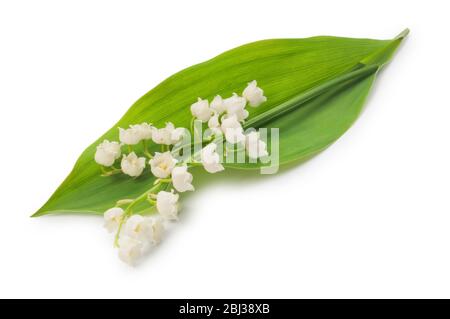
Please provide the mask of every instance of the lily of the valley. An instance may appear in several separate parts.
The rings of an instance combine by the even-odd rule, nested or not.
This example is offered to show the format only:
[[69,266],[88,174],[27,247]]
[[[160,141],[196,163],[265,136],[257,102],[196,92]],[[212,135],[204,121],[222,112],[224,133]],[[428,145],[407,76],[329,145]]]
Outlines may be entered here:
[[119,258],[126,263],[130,265],[133,265],[136,261],[142,254],[142,249],[143,247],[142,242],[134,238],[124,235],[120,237],[118,242],[119,246]]
[[152,221],[150,218],[146,218],[140,215],[136,214],[128,218],[126,222],[124,227],[124,231],[123,235],[136,239],[142,242],[144,242],[151,239],[152,235]]
[[177,160],[173,158],[171,152],[167,151],[168,152],[160,153],[156,152],[154,156],[149,162],[149,163],[151,167],[151,173],[158,178],[165,178],[169,177],[171,173],[177,162]]
[[184,128],[180,127],[181,128],[175,128],[171,133],[171,143],[174,144],[178,143],[183,137],[187,132],[188,131]]
[[243,129],[235,114],[222,120],[221,128],[223,132],[225,135],[226,141],[233,144],[244,141],[245,137],[243,133]]
[[217,113],[215,113],[210,119],[208,122],[208,126],[211,131],[211,133],[217,135],[222,133],[222,131],[220,127],[221,125],[219,119],[219,114]]
[[158,129],[153,129],[152,135],[152,139],[154,143],[158,144],[171,145],[176,143],[180,141],[186,129],[182,128],[175,128],[174,124],[170,122],[167,122],[165,127]]
[[124,211],[122,208],[118,207],[114,207],[109,209],[104,213],[104,226],[108,231],[109,232],[113,232],[117,230],[121,221],[123,217]]
[[215,143],[210,143],[202,149],[200,153],[201,159],[202,164],[206,171],[210,173],[215,173],[224,170],[223,166],[220,162],[220,157],[218,153],[216,152],[217,146]]
[[130,145],[135,145],[139,143],[143,140],[147,140],[151,139],[154,128],[152,125],[144,122],[140,124],[132,125],[127,129],[119,128],[119,139],[123,144]]
[[248,85],[244,90],[242,94],[244,98],[248,101],[250,106],[252,107],[256,107],[263,103],[267,101],[267,99],[264,95],[264,93],[262,89],[258,87],[257,86],[257,82],[258,81],[254,80],[252,82],[248,83]]
[[95,160],[98,164],[109,167],[110,166],[114,164],[115,160],[119,158],[121,154],[121,150],[120,145],[118,142],[111,142],[105,139],[102,143],[97,146],[95,156]]
[[220,115],[221,114],[226,111],[226,106],[224,102],[224,101],[220,95],[218,95],[214,97],[210,104],[210,107],[215,113]]
[[137,214],[131,216],[126,222],[124,229],[124,235],[135,239],[141,241],[142,244],[146,244],[148,243],[152,244],[156,244],[160,242],[164,229],[160,218],[156,218],[146,217]]
[[151,124],[145,123],[140,123],[142,124],[132,125],[131,128],[137,132],[137,134],[141,140],[147,140],[151,139],[154,128]]
[[139,157],[133,152],[131,152],[131,153],[127,155],[123,155],[123,157],[121,163],[121,168],[123,172],[124,173],[132,177],[136,177],[141,175],[145,167],[145,163],[146,161],[145,157]]
[[119,128],[119,139],[123,144],[130,145],[135,145],[139,143],[142,140],[140,130],[139,130],[136,125],[135,127],[131,127],[127,129]]
[[[134,177],[140,176],[144,171],[147,160],[151,171],[156,180],[145,193],[133,199],[120,199],[116,201],[116,206],[107,210],[104,214],[104,227],[110,232],[116,232],[115,243],[119,250],[119,258],[132,266],[150,247],[159,243],[165,230],[166,222],[178,219],[180,193],[194,190],[193,177],[189,169],[197,163],[198,157],[206,172],[215,173],[224,170],[217,147],[226,147],[230,143],[235,144],[240,143],[250,159],[257,159],[268,155],[266,143],[261,139],[258,132],[244,133],[243,125],[249,114],[245,106],[256,107],[267,100],[262,89],[258,87],[256,81],[251,81],[243,91],[242,96],[234,93],[226,99],[217,94],[211,101],[199,98],[190,108],[194,120],[198,120],[207,125],[209,129],[203,136],[199,143],[202,147],[199,154],[195,144],[186,144],[190,150],[194,147],[194,154],[179,152],[179,162],[175,156],[181,148],[176,144],[191,136],[186,128],[178,127],[168,121],[164,127],[157,128],[148,123],[130,125],[127,129],[119,128],[119,142],[104,141],[96,148],[95,161],[102,166],[103,176],[113,175],[121,171],[125,174]],[[157,214],[150,216],[146,214],[151,212],[140,205],[147,201],[156,208]],[[113,166],[122,155],[121,170]],[[120,147],[129,144],[127,153],[122,152]],[[153,152],[155,146],[160,146],[161,152]],[[131,147],[143,141],[142,145]],[[148,140],[160,145],[152,145]]]
[[156,204],[157,210],[162,217],[167,220],[178,220],[178,203],[179,195],[172,192],[160,191],[156,197]]
[[219,128],[220,126],[219,118],[219,114],[217,113],[210,118],[208,122],[208,126],[210,129]]
[[172,171],[172,182],[174,187],[178,192],[193,191],[194,189],[193,185],[191,184],[193,179],[193,178],[192,174],[187,171],[187,167],[188,166],[184,165],[183,166],[179,166],[174,168]]
[[210,118],[212,114],[212,112],[209,106],[208,100],[204,100],[198,97],[198,101],[192,104],[191,107],[191,112],[193,116],[203,122],[207,122]]
[[146,217],[136,214],[128,218],[123,226],[123,230],[120,234],[118,241],[119,251],[119,258],[123,261],[131,265],[133,265],[140,256],[151,246],[159,243],[164,232],[164,226],[161,217]]
[[240,121],[240,122],[244,120],[248,117],[249,113],[245,108],[247,102],[245,98],[239,96],[235,93],[233,93],[233,95],[223,101],[226,111],[229,117],[235,115],[238,121]]
[[162,219],[157,217],[153,218],[152,219],[152,232],[151,243],[155,245],[160,243],[160,242],[165,230]]
[[259,133],[255,131],[251,132],[246,135],[245,143],[245,147],[250,158],[255,159],[267,156],[268,154],[266,147],[267,147],[265,142],[259,138]]

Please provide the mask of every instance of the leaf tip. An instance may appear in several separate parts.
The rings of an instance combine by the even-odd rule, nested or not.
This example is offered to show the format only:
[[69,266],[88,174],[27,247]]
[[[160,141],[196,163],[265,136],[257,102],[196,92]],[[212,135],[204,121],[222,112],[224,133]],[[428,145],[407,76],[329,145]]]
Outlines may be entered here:
[[44,206],[40,207],[36,212],[31,215],[30,214],[30,218],[34,218],[43,216],[48,214],[49,213],[48,209],[45,208],[45,204]]
[[407,28],[405,29],[399,34],[394,38],[397,39],[401,39],[401,40],[405,38],[407,38],[405,37],[409,34],[410,30],[411,29]]
[[44,213],[39,210],[40,211],[35,212],[34,214],[30,215],[30,218],[34,218],[39,217],[45,214],[46,213]]

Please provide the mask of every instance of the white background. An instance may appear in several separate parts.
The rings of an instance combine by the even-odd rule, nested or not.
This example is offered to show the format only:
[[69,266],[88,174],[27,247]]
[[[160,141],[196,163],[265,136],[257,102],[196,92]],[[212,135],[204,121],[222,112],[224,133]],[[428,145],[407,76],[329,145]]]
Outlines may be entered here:
[[[325,1],[109,1],[0,1],[0,134],[2,143],[0,186],[0,297],[190,297],[307,297],[450,297],[450,222],[449,181],[450,177],[449,36],[448,1]],[[213,176],[185,201],[180,223],[170,232],[161,246],[138,267],[131,268],[119,261],[100,217],[52,216],[35,219],[28,218],[51,194],[69,172],[82,150],[118,120],[134,101],[169,75],[239,45],[261,39],[329,35],[386,39],[393,37],[408,26],[412,32],[391,63],[380,76],[361,117],[351,129],[330,148],[307,163],[274,176],[242,181],[237,175]]]

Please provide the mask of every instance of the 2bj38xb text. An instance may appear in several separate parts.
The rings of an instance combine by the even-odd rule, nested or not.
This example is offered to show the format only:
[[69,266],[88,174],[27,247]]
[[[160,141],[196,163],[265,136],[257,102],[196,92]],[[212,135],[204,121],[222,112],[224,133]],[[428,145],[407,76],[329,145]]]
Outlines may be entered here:
[[226,303],[221,306],[209,305],[197,305],[186,303],[186,304],[179,306],[179,314],[192,314],[203,315],[208,317],[217,313],[224,314],[228,314],[237,316],[245,314],[268,314],[270,311],[270,304],[242,303]]

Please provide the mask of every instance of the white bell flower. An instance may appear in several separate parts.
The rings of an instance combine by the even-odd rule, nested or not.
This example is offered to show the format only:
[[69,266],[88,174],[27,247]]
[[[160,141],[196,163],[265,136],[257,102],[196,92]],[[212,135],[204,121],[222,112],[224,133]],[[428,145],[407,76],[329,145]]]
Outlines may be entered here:
[[245,108],[247,102],[245,98],[239,96],[235,93],[232,93],[234,94],[230,97],[224,100],[223,102],[225,106],[228,116],[231,116],[236,115],[238,121],[242,121],[246,119],[248,117],[249,113]]
[[264,93],[262,89],[258,87],[257,88],[257,84],[256,80],[252,81],[253,82],[248,83],[248,85],[244,90],[242,94],[244,98],[248,101],[250,106],[255,107],[256,107],[263,103],[267,101],[267,99],[264,95]]
[[179,142],[186,133],[186,130],[187,129],[179,127],[181,128],[175,128],[171,133],[171,144],[175,144]]
[[220,115],[221,114],[226,111],[226,106],[224,102],[224,101],[220,95],[218,95],[214,97],[210,104],[210,108],[216,113]]
[[241,142],[245,140],[245,136],[243,133],[243,129],[240,123],[237,119],[236,115],[232,115],[232,116],[226,118],[222,120],[221,128],[224,134],[227,141],[228,142],[233,144]]
[[115,160],[119,158],[121,154],[121,150],[120,145],[118,142],[109,142],[108,140],[104,140],[102,143],[97,146],[95,156],[95,160],[98,164],[109,167],[110,166],[114,164]]
[[222,164],[220,164],[220,157],[218,153],[216,151],[217,145],[214,143],[210,143],[201,150],[201,160],[202,164],[206,171],[210,173],[215,173],[224,170],[224,168]]
[[152,133],[154,129],[153,126],[147,123],[140,123],[142,124],[133,125],[129,126],[138,133],[137,134],[141,140],[148,140],[152,138]]
[[160,191],[156,197],[156,206],[159,213],[164,219],[169,220],[178,220],[178,203],[179,195],[172,192]]
[[119,243],[119,258],[126,263],[130,265],[134,265],[134,264],[138,258],[142,255],[142,243],[138,240],[134,238],[124,235],[123,235],[119,237],[118,245]]
[[156,218],[152,218],[152,238],[151,240],[152,244],[159,244],[164,233],[164,231],[165,231],[163,222],[161,218],[155,217]]
[[249,157],[255,159],[267,156],[268,154],[266,147],[266,143],[259,138],[259,133],[255,131],[252,132],[246,135],[246,137],[245,146]]
[[243,133],[243,132],[242,128],[227,128],[225,131],[225,137],[226,141],[232,144],[234,144],[242,142],[245,140],[245,136]]
[[208,100],[203,100],[200,98],[198,98],[198,101],[191,105],[191,112],[193,116],[203,122],[207,122],[210,118],[213,111],[209,108],[209,104]]
[[146,243],[153,244],[158,244],[161,240],[161,238],[164,232],[164,226],[162,222],[161,218],[144,217],[140,215],[132,215],[127,221],[124,227],[124,235],[140,241],[143,245],[144,249]]
[[218,128],[220,127],[219,117],[219,115],[220,114],[216,113],[209,119],[208,123],[208,127],[211,129]]
[[132,177],[136,177],[142,174],[143,170],[144,170],[145,166],[146,159],[143,157],[139,157],[133,152],[131,153],[123,156],[121,163],[121,168],[124,174],[126,174]]
[[142,138],[142,134],[138,126],[136,125],[135,125],[127,129],[119,128],[119,140],[123,143],[127,145],[134,145],[138,144],[141,140]]
[[211,134],[216,135],[218,135],[222,133],[222,131],[220,127],[219,116],[218,112],[217,114],[216,112],[210,119],[208,122],[208,126],[211,131]]
[[128,218],[124,226],[123,234],[130,237],[138,240],[142,242],[146,242],[152,240],[152,222],[151,218],[140,216],[142,215],[135,214]]
[[152,133],[152,139],[154,143],[159,144],[171,145],[171,135],[174,128],[173,124],[169,122],[168,124],[167,122],[165,127],[159,129],[155,128]]
[[156,152],[153,158],[149,160],[149,163],[151,167],[151,173],[158,178],[167,178],[171,174],[174,167],[177,162],[177,160],[173,158],[173,157],[170,151],[169,151],[162,153]]
[[154,128],[152,135],[152,140],[157,144],[171,145],[177,143],[181,138],[185,131],[185,129],[183,128],[175,128],[174,124],[170,122],[167,122],[165,127],[163,128],[158,129]]
[[187,167],[188,166],[184,165],[183,166],[179,166],[174,168],[172,171],[172,182],[174,187],[178,192],[193,191],[194,189],[193,185],[191,184],[193,179],[193,178],[192,174],[187,171]]
[[117,230],[121,221],[123,217],[124,211],[122,208],[118,207],[114,207],[109,209],[104,213],[104,226],[107,230],[109,233],[113,232]]

